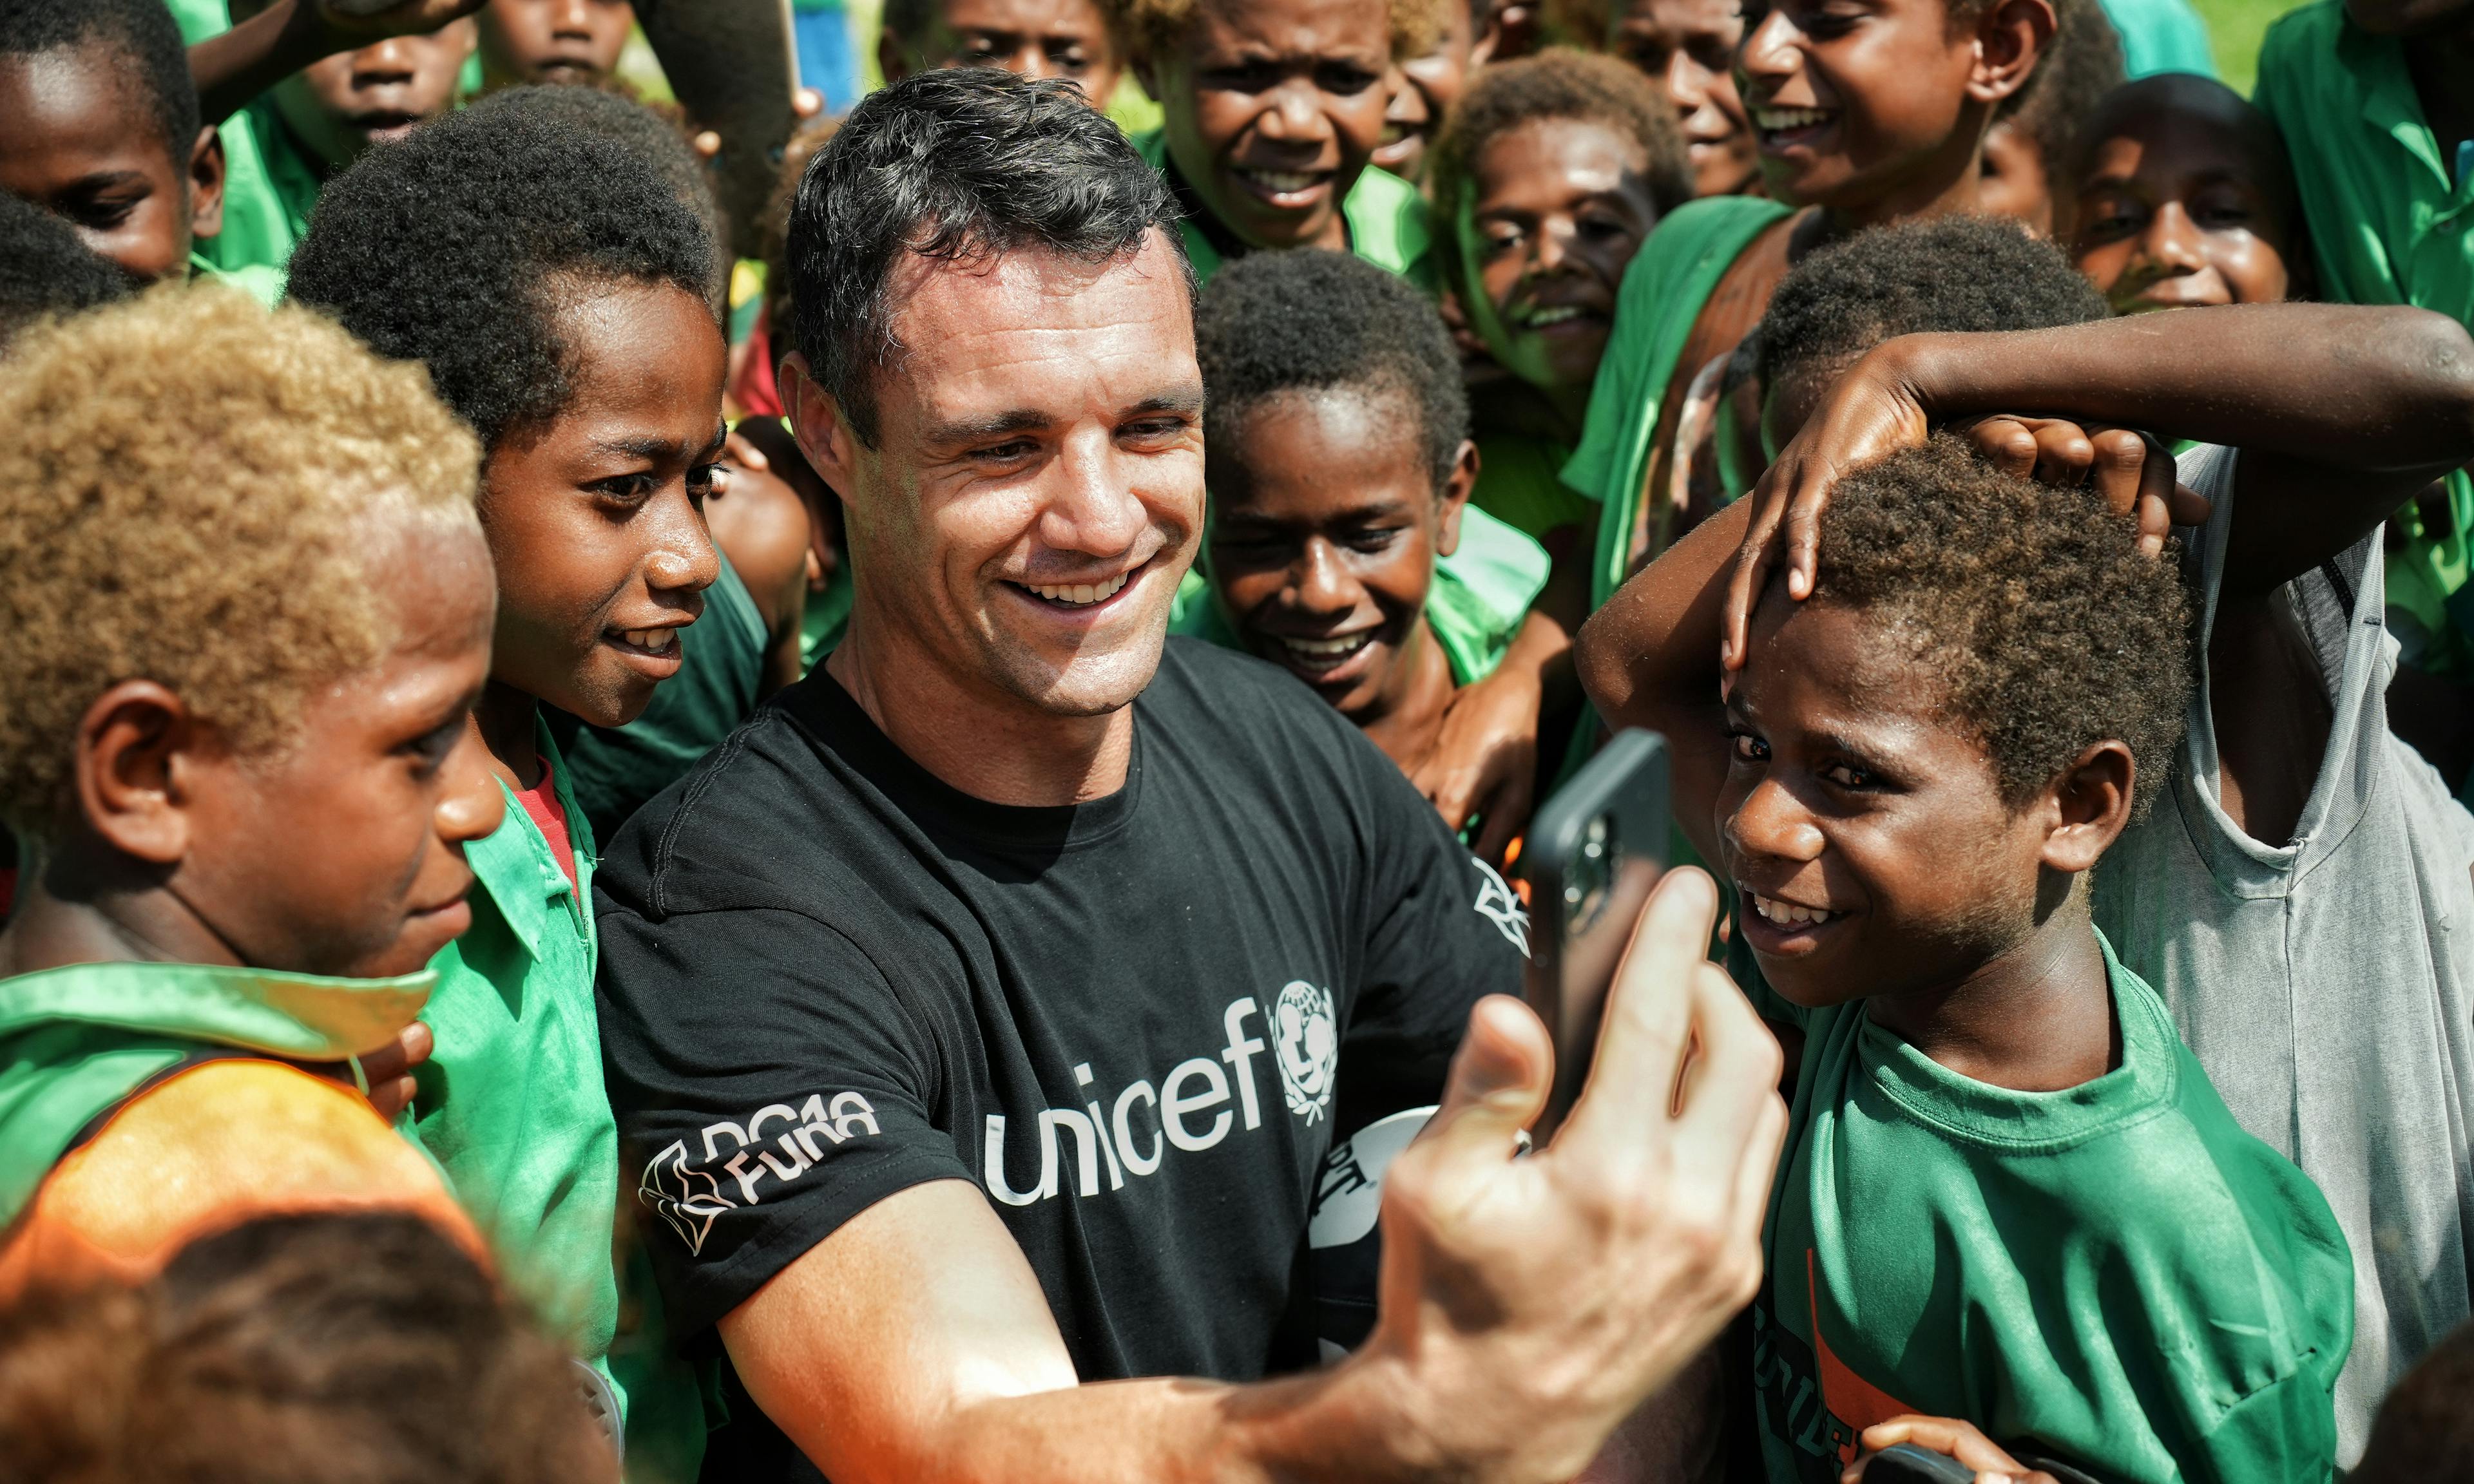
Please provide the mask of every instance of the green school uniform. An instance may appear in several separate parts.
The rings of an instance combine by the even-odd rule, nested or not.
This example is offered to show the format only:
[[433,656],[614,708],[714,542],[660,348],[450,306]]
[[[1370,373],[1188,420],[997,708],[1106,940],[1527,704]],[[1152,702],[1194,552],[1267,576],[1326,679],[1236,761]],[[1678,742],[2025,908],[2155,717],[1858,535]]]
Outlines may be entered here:
[[[304,231],[321,188],[321,175],[282,124],[272,98],[261,95],[219,126],[227,164],[222,229],[216,236],[198,240],[197,254],[209,266],[227,275],[239,276],[263,298],[260,279],[248,277],[249,269],[279,276]],[[230,28],[228,0],[166,0],[185,41],[192,46]]]
[[572,789],[596,838],[610,838],[635,810],[691,769],[753,713],[763,682],[769,636],[754,600],[726,555],[720,553],[720,575],[707,591],[704,614],[679,633],[683,662],[678,673],[656,687],[643,712],[622,728],[590,727],[561,715],[548,721],[563,752],[562,782]]
[[2101,9],[2118,35],[2122,49],[2125,78],[2134,79],[2159,73],[2182,72],[2216,78],[2217,70],[2206,23],[2186,0],[2101,0]]
[[[576,880],[571,883],[541,830],[510,792],[500,828],[465,848],[478,883],[471,896],[473,925],[431,962],[439,983],[423,1015],[436,1036],[433,1056],[418,1070],[412,1132],[448,1173],[460,1199],[494,1244],[506,1278],[550,1330],[611,1380],[634,1454],[642,1451],[647,1420],[658,1417],[666,1434],[654,1450],[667,1455],[701,1452],[702,1413],[692,1376],[655,1345],[611,1354],[620,1307],[612,1252],[619,1176],[615,1121],[604,1089],[594,990],[598,941],[589,902],[596,851],[592,827],[570,784],[568,768],[546,726],[540,726],[536,742],[550,766],[572,842]],[[636,1293],[630,1304],[656,1304],[650,1289]]]
[[135,962],[76,965],[0,979],[0,1229],[16,1219],[53,1168],[90,1125],[152,1084],[195,1062],[235,1052],[286,1060],[339,1061],[386,1044],[420,1013],[438,979],[430,970],[388,980],[328,978],[234,967]]
[[1758,198],[1719,197],[1691,202],[1661,221],[1628,267],[1619,293],[1613,329],[1594,384],[1579,446],[1562,470],[1563,482],[1599,504],[1599,529],[1591,571],[1591,610],[1603,605],[1626,578],[1630,539],[1643,491],[1660,412],[1692,326],[1727,271],[1747,248],[1792,208]]
[[[1413,282],[1430,294],[1437,291],[1425,205],[1415,185],[1371,165],[1365,168],[1342,204],[1351,253]],[[1181,221],[1179,229],[1199,283],[1207,283],[1224,262],[1222,253],[1192,220]],[[1133,143],[1146,161],[1165,175],[1170,171],[1163,131],[1155,129],[1134,137]]]
[[[1493,673],[1548,578],[1551,562],[1544,548],[1527,535],[1479,510],[1464,508],[1458,547],[1452,560],[1438,559],[1426,604],[1425,621],[1447,657],[1456,685],[1467,685]],[[1229,649],[1244,647],[1213,594],[1200,562],[1184,576],[1173,602],[1169,632],[1207,639]]]
[[1569,446],[1548,439],[1516,433],[1477,437],[1481,472],[1469,499],[1470,506],[1534,538],[1567,525],[1594,526],[1599,516],[1598,503],[1562,482],[1559,472],[1573,452]]
[[[2474,177],[2462,177],[2443,156],[2406,68],[2403,40],[2370,36],[2346,21],[2340,0],[2320,0],[2274,22],[2261,49],[2257,101],[2285,137],[2316,255],[2319,295],[2330,300],[2369,304],[2410,304],[2438,311],[2474,328]],[[2402,513],[2418,534],[2389,562],[2387,588],[2393,622],[2412,660],[2425,667],[2474,681],[2474,593],[2468,593],[2469,533],[2474,533],[2474,484],[2462,469],[2446,480],[2450,529],[2422,529],[2415,512]]]
[[1808,1012],[1768,992],[1740,945],[1731,966],[1765,1015],[1800,1025],[1807,1035],[1787,1141],[1764,1230],[1766,1281],[1753,1310],[1755,1381],[1766,1472],[1773,1484],[1836,1480],[1862,1428],[1906,1411],[1967,1419],[2002,1445],[2050,1455],[2102,1478],[2147,1484],[2316,1484],[2332,1476],[2336,1445],[2333,1386],[2351,1344],[2353,1278],[2347,1247],[2327,1204],[2306,1176],[2234,1123],[2153,991],[2117,960],[2099,933],[2122,1050],[2119,1067],[2074,1089],[2036,1093],[2001,1089],[1955,1074],[1871,1020],[1861,1002]]

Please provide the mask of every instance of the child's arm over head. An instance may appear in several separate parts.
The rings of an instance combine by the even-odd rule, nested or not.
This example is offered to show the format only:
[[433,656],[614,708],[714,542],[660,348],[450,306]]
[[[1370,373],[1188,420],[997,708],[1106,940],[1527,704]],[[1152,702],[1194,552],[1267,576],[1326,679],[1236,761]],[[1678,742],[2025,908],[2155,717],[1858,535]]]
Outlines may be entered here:
[[1934,422],[2024,409],[2082,422],[2126,424],[2244,450],[2235,487],[2251,517],[2235,527],[2222,591],[2236,599],[2269,590],[2354,543],[2432,481],[2474,458],[2474,339],[2446,316],[2413,308],[2279,303],[2214,307],[2013,333],[1907,336],[1880,345],[1840,379],[1747,503],[1756,506],[1725,620],[1734,664],[1761,581],[1783,559],[1793,595],[1811,591],[1820,514],[1836,480],[1852,468],[1925,440]]

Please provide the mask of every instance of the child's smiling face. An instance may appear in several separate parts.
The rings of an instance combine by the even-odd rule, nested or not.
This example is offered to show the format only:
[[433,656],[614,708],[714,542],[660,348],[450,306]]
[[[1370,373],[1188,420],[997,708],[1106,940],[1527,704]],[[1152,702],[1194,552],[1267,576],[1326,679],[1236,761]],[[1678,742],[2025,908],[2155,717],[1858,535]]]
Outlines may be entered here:
[[1163,105],[1166,142],[1180,174],[1222,224],[1251,247],[1346,249],[1342,204],[1385,133],[1391,43],[1386,7],[1348,0],[1203,0],[1196,6],[1176,56],[1144,59],[1137,64],[1146,87]]
[[1856,211],[1889,203],[1903,210],[1923,209],[1963,178],[1994,104],[2024,81],[2024,72],[1993,82],[1986,71],[2018,61],[2022,41],[2040,49],[2052,33],[2052,13],[2043,0],[1992,0],[1973,22],[1954,18],[1948,0],[1747,0],[1745,38],[1736,55],[1736,84],[1751,119],[1769,195],[1790,203]]
[[1734,0],[1630,0],[1617,8],[1608,44],[1614,55],[1661,84],[1683,123],[1695,197],[1735,193],[1751,188],[1760,172],[1754,139],[1734,77],[1734,54],[1745,32],[1744,18]]
[[1414,402],[1405,395],[1342,388],[1274,394],[1244,418],[1239,448],[1225,456],[1244,471],[1242,479],[1215,482],[1210,573],[1220,599],[1249,651],[1290,669],[1342,713],[1361,723],[1395,705],[1411,682],[1436,555],[1452,551],[1474,461],[1440,493],[1433,484]]
[[1731,757],[1716,807],[1723,865],[1739,893],[1735,922],[1774,989],[1798,1004],[1816,1007],[1953,985],[2026,938],[2036,924],[2048,830],[2039,810],[2007,805],[1988,752],[1941,705],[1942,682],[1912,656],[1910,639],[1862,610],[1824,601],[1792,602],[1775,586],[1756,614],[1748,661],[1728,701]]
[[1659,217],[1647,174],[1649,161],[1638,144],[1595,120],[1541,118],[1522,124],[1488,142],[1471,164],[1472,218],[1481,284],[1509,341],[1515,371],[1546,386],[1587,388],[1594,377],[1608,343],[1623,274]]
[[330,168],[346,167],[375,144],[396,140],[420,124],[446,113],[453,105],[462,67],[474,47],[475,25],[470,17],[449,23],[432,35],[392,37],[356,50],[327,57],[278,84],[271,94],[288,129]]
[[558,333],[570,354],[572,395],[544,427],[512,429],[488,452],[480,511],[500,579],[494,679],[597,726],[620,726],[642,712],[657,684],[682,664],[677,632],[696,619],[720,566],[700,510],[720,452],[725,345],[706,302],[672,283],[570,285],[556,316]]
[[2074,257],[2119,315],[2195,305],[2282,301],[2289,295],[2294,201],[2290,176],[2272,128],[2249,104],[2209,80],[2171,76],[2138,82],[2115,93],[2090,124],[2096,140],[2077,188]]

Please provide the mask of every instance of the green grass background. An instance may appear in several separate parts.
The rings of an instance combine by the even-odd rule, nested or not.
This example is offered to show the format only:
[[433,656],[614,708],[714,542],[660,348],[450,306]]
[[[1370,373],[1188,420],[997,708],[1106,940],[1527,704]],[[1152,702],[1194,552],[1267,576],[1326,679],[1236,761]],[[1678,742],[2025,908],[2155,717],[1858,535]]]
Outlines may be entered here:
[[2224,82],[2246,96],[2253,90],[2260,43],[2270,22],[2295,6],[2292,0],[2192,0],[2195,7],[2208,26],[2214,52]]

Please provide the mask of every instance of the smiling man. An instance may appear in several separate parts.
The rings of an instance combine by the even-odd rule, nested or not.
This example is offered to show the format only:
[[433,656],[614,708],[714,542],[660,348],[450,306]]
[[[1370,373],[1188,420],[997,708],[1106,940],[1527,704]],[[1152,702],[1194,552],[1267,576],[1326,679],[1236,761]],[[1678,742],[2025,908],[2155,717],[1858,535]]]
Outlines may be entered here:
[[[1680,872],[1653,904],[1599,1054],[1612,1067],[1548,1150],[1515,1162],[1516,1133],[1541,1107],[1549,1052],[1536,1018],[1490,993],[1518,984],[1524,922],[1394,766],[1309,691],[1259,660],[1164,636],[1169,607],[1203,526],[1202,385],[1172,198],[1119,132],[1068,84],[968,68],[919,73],[866,101],[811,167],[791,215],[796,345],[784,386],[803,450],[845,500],[856,593],[848,636],[831,658],[619,833],[598,882],[606,1074],[669,1317],[685,1338],[714,1325],[751,1402],[714,1446],[729,1476],[1029,1481],[1194,1477],[1564,1479],[1747,1298],[1762,1194],[1782,1127],[1774,1049],[1701,950],[1715,906],[1706,877]],[[1442,1101],[1425,1137],[1390,1167],[1382,1315],[1354,1359],[1282,1381],[1317,1357],[1304,1236],[1326,1152],[1372,1116]],[[1674,1108],[1682,1047],[1697,1038],[1696,1072]]]

